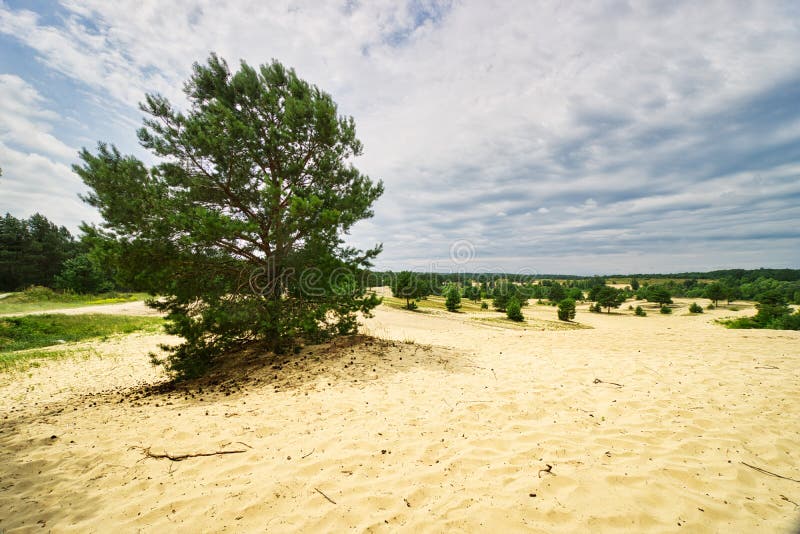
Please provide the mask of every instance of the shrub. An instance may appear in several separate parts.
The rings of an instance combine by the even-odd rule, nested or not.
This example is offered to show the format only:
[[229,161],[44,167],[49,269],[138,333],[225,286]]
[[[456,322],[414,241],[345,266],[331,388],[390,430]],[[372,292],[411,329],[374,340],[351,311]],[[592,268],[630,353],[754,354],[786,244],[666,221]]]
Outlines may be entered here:
[[480,310],[487,310],[489,306],[488,307],[488,303],[484,302],[481,302],[480,308],[482,309]]
[[561,300],[558,304],[558,311],[557,313],[559,320],[565,321],[569,321],[575,318],[576,312],[575,301],[570,298],[566,298]]
[[523,321],[524,317],[521,311],[521,306],[519,301],[516,297],[512,297],[508,302],[506,309],[507,317],[514,321]]
[[715,308],[714,304],[713,303],[709,303],[709,305],[705,308],[708,310],[714,310]]
[[647,314],[641,306],[637,306],[634,311],[634,314],[637,316],[643,317],[647,315]]
[[41,286],[30,286],[23,291],[22,295],[19,296],[19,300],[23,302],[36,302],[56,300],[58,296],[58,294],[49,288]]
[[666,306],[662,306],[660,309],[660,313],[665,314],[671,314],[672,312],[671,308],[670,308]]
[[703,308],[695,302],[690,305],[689,309],[690,313],[703,313]]
[[455,285],[451,285],[448,289],[446,293],[446,300],[445,304],[448,311],[454,312],[461,307],[461,298],[459,288]]

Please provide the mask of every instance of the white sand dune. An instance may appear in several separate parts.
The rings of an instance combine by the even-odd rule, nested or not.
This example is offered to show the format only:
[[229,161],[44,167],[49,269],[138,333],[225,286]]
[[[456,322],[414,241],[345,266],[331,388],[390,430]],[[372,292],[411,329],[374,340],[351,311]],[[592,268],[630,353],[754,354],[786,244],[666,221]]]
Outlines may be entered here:
[[[305,349],[302,355],[266,361],[258,355],[241,356],[240,369],[188,388],[164,391],[149,386],[164,379],[147,362],[146,353],[166,336],[135,336],[97,346],[102,358],[50,362],[37,369],[0,378],[0,532],[42,532],[175,531],[200,532],[379,531],[676,532],[790,532],[800,519],[800,483],[759,472],[742,462],[800,481],[800,332],[727,330],[711,321],[732,312],[719,309],[707,314],[633,317],[627,311],[610,315],[579,312],[578,320],[592,329],[547,331],[484,325],[466,314],[413,313],[382,307],[366,323],[367,332],[381,339],[354,338]],[[244,451],[175,461],[147,457],[151,455]],[[555,319],[553,307],[525,308],[534,318]]]

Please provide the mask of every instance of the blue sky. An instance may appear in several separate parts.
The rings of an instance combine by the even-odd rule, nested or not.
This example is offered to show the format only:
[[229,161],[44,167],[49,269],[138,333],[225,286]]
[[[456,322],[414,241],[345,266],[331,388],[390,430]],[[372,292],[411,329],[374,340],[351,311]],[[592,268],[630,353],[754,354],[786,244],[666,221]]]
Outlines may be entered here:
[[160,92],[183,107],[181,88],[194,61],[204,61],[213,50],[235,66],[240,58],[257,65],[276,58],[334,96],[342,113],[353,116],[366,151],[354,164],[387,187],[371,220],[359,223],[347,240],[360,247],[385,243],[377,267],[451,270],[589,273],[686,271],[734,267],[800,267],[800,5],[796,2],[633,2],[343,1],[339,2],[175,1],[167,11],[160,2],[86,0],[0,2],[0,210],[22,218],[37,211],[74,230],[81,221],[100,222],[97,214],[77,198],[84,187],[70,169],[81,146],[93,148],[100,139],[152,162],[136,143],[135,131],[142,118],[137,106],[147,92]]

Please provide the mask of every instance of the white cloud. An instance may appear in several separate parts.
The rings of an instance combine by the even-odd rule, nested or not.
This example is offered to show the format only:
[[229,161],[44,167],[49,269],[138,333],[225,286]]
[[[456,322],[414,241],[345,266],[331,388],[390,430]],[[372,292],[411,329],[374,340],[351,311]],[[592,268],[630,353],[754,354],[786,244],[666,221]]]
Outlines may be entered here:
[[[469,232],[482,253],[514,267],[543,253],[563,258],[576,242],[585,250],[584,265],[608,246],[642,250],[671,230],[699,243],[738,224],[724,214],[738,209],[751,228],[768,228],[774,212],[800,217],[790,196],[798,192],[785,182],[792,144],[800,143],[800,113],[787,104],[783,118],[766,110],[759,116],[746,116],[746,110],[800,73],[800,32],[792,2],[749,2],[732,7],[728,2],[629,4],[625,3],[463,2],[257,2],[180,1],[171,3],[166,17],[164,3],[142,1],[62,0],[63,24],[46,23],[34,13],[0,5],[0,31],[29,46],[45,66],[86,86],[101,107],[133,109],[146,92],[160,92],[182,105],[181,88],[193,61],[203,61],[213,49],[235,66],[240,57],[255,65],[277,58],[334,95],[342,113],[354,115],[366,154],[356,164],[373,177],[386,181],[386,194],[376,208],[376,220],[357,225],[352,239],[363,247],[384,240],[386,259],[401,267],[404,258],[446,257],[450,243]],[[21,115],[40,129],[27,141],[39,151],[60,158],[66,154],[52,128],[54,117]],[[744,240],[731,260],[762,259],[763,240]],[[784,179],[763,183],[757,197],[743,184],[755,175],[773,175],[778,167]],[[532,233],[519,220],[531,211],[546,216]],[[785,192],[780,210],[761,208],[776,190]],[[773,259],[800,258],[775,240]],[[120,136],[133,137],[133,126],[121,123]],[[620,254],[618,260],[636,262],[637,255]],[[419,235],[427,237],[424,245],[414,244]]]

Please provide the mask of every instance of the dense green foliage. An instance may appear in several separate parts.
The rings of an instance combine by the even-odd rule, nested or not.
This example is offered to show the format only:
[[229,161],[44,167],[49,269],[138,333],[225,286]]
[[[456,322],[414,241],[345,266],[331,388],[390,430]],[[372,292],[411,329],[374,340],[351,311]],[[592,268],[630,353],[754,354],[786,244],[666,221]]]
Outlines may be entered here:
[[665,305],[662,305],[660,308],[660,313],[663,314],[670,314],[672,313],[672,309]]
[[705,297],[714,302],[714,306],[718,306],[718,301],[726,297],[726,292],[724,287],[721,283],[713,283],[708,286],[705,291]]
[[32,285],[45,286],[53,286],[56,275],[60,272],[65,261],[75,256],[78,251],[78,245],[66,227],[59,227],[40,214],[36,214],[27,219],[18,219],[6,213],[5,217],[0,218],[0,291],[16,291]]
[[596,301],[598,307],[607,309],[609,314],[611,309],[612,308],[618,308],[625,300],[625,295],[623,291],[610,286],[602,286],[596,292],[594,300]]
[[779,291],[775,290],[764,293],[760,299],[756,307],[758,311],[755,317],[741,318],[729,321],[724,324],[731,328],[758,328],[792,330],[800,330],[800,311],[793,313],[791,309],[787,304],[784,295]]
[[447,311],[454,312],[461,307],[461,298],[460,291],[457,285],[453,284],[446,289],[445,294],[446,299],[445,304]]
[[391,289],[394,297],[406,299],[406,308],[413,310],[417,308],[415,301],[430,294],[430,289],[423,277],[415,273],[408,271],[402,271],[395,276],[391,281]]
[[654,285],[656,286],[651,286],[644,290],[640,289],[639,293],[639,297],[645,299],[649,302],[653,302],[663,306],[673,303],[671,293],[668,288],[662,285]]
[[646,311],[640,306],[637,305],[634,311],[634,314],[637,316],[643,317],[647,315]]
[[690,313],[703,313],[703,308],[695,302],[689,306],[689,309]]
[[558,310],[557,315],[560,320],[565,321],[570,321],[575,318],[576,314],[576,307],[575,300],[570,298],[566,298],[561,300],[558,304]]
[[114,289],[114,285],[110,278],[93,256],[84,253],[69,259],[64,262],[61,272],[55,277],[54,284],[57,288],[71,291],[82,294],[86,294],[107,292]]
[[500,280],[495,284],[492,293],[492,304],[495,309],[502,312],[507,311],[508,305],[512,298],[515,298],[522,308],[525,305],[529,297],[529,293],[516,284],[504,280]]
[[163,324],[162,317],[130,316],[95,314],[67,315],[56,314],[42,314],[0,318],[0,352],[8,352],[54,345],[66,342],[71,342],[115,334],[126,334],[142,330],[154,330]]
[[299,340],[313,342],[356,331],[356,311],[368,313],[380,300],[365,292],[363,271],[380,251],[380,246],[364,252],[343,246],[342,237],[358,220],[372,216],[371,206],[382,192],[382,185],[361,174],[350,162],[363,151],[352,118],[339,116],[332,98],[277,62],[255,68],[244,63],[232,74],[224,60],[212,55],[206,65],[196,64],[184,88],[190,109],[180,113],[165,97],[149,94],[141,108],[148,116],[138,133],[141,144],[161,160],[153,169],[101,142],[96,153],[82,151],[82,165],[73,167],[92,191],[84,200],[98,208],[106,222],[94,232],[123,281],[164,297],[150,305],[167,313],[168,332],[184,337],[183,345],[168,347],[168,356],[159,362],[181,377],[200,374],[225,353],[254,343],[279,353],[294,347]]
[[510,297],[507,303],[506,308],[506,313],[508,318],[514,321],[520,322],[524,320],[524,317],[521,311],[521,304],[519,299],[518,299],[516,295]]

